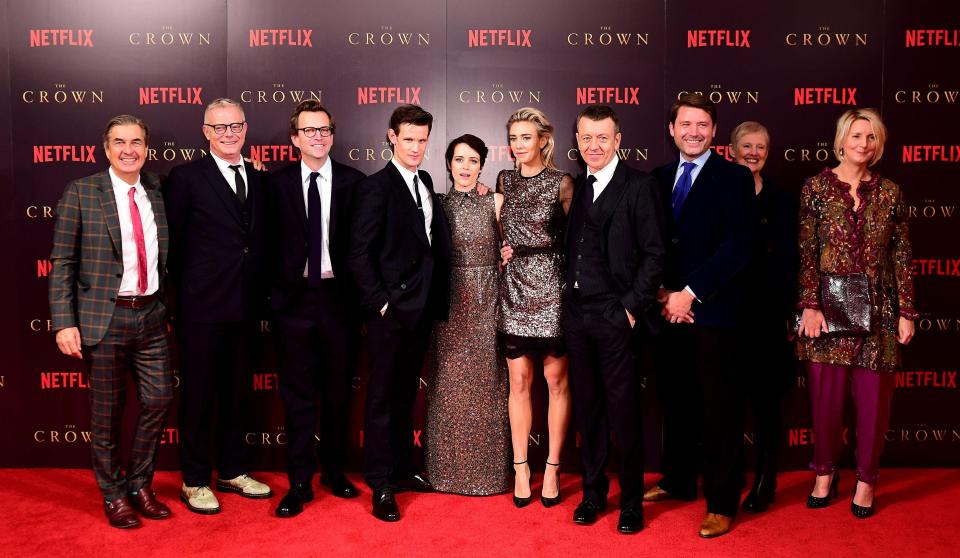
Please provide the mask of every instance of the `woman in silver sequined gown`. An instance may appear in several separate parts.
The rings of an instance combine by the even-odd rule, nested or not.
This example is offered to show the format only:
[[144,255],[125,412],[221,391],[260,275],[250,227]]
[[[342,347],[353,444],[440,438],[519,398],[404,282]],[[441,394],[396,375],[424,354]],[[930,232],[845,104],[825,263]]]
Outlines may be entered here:
[[500,194],[477,195],[476,184],[488,150],[481,139],[471,135],[465,135],[452,141],[446,151],[447,165],[453,180],[453,188],[439,199],[450,224],[452,243],[451,296],[448,322],[436,322],[433,334],[426,411],[426,469],[433,485],[438,491],[471,495],[501,494],[509,489],[509,439],[507,409],[507,375],[504,361],[498,353],[496,339],[496,307],[499,278],[499,240],[497,231],[496,212],[503,198]]
[[527,505],[531,498],[530,482],[531,474],[527,458],[528,443],[532,422],[531,390],[535,363],[542,362],[549,393],[548,418],[549,448],[540,500],[546,508],[557,504],[560,498],[559,469],[561,450],[571,415],[571,404],[568,385],[566,352],[560,322],[561,298],[564,282],[561,245],[563,229],[573,192],[573,182],[569,175],[555,168],[552,157],[554,145],[552,126],[542,112],[533,108],[523,108],[514,113],[507,122],[508,139],[516,164],[516,169],[500,172],[497,189],[505,196],[499,217],[505,243],[514,250],[501,280],[497,326],[497,333],[502,352],[507,359],[510,379],[509,411],[515,473],[514,502],[518,508]]

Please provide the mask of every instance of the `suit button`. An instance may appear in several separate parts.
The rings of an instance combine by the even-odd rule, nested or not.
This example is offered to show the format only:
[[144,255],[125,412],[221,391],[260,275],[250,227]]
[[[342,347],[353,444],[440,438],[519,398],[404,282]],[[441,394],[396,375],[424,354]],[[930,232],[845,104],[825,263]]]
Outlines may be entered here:
[[243,253],[249,253],[249,247],[244,247],[243,249]]
[[405,290],[406,288],[406,284],[404,283],[403,282],[400,286],[402,290]]
[[672,244],[677,244],[679,243],[679,239],[677,238],[672,238],[671,241]]
[[768,220],[766,217],[764,217],[760,219],[760,223],[763,224],[767,224]]
[[582,255],[578,254],[577,258],[578,260],[582,260]]
[[304,242],[303,246],[306,248],[310,247],[308,242]]
[[117,278],[122,278],[122,273],[118,273],[116,274],[115,274]]
[[108,300],[111,302],[116,302],[116,299],[113,297],[112,297]]

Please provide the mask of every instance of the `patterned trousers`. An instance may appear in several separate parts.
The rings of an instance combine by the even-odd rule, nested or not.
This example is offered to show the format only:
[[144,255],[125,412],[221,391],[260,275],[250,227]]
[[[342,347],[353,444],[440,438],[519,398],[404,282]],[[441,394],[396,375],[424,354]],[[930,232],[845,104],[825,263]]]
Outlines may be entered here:
[[[172,368],[166,333],[165,308],[158,300],[139,310],[117,307],[103,340],[95,346],[85,348],[90,365],[91,442],[94,475],[106,500],[116,499],[150,484],[153,474],[155,457],[160,441],[164,418],[172,399]],[[127,378],[131,373],[136,384],[140,409],[129,462],[125,475],[121,470],[120,431],[126,397]]]

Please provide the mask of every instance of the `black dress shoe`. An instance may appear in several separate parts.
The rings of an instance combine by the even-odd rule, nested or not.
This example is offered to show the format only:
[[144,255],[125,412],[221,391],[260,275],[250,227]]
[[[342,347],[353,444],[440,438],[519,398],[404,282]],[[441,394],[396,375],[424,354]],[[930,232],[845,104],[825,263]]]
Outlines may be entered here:
[[629,534],[637,533],[643,529],[644,523],[642,511],[634,508],[626,508],[620,512],[617,528],[620,533]]
[[373,515],[380,520],[388,522],[394,522],[399,521],[400,515],[398,507],[394,498],[393,491],[389,488],[382,488],[374,491],[373,496]]
[[750,491],[744,501],[742,507],[743,511],[747,513],[760,513],[766,511],[770,504],[774,503],[774,496],[776,488],[776,483],[775,476],[771,477],[767,475],[758,475]]
[[320,480],[320,484],[329,488],[334,496],[345,499],[357,497],[359,492],[355,485],[343,474],[329,476],[321,475]]
[[295,484],[282,499],[275,511],[277,517],[285,518],[294,517],[302,512],[304,504],[310,502],[314,499],[314,493],[308,484]]
[[431,483],[422,475],[418,473],[415,473],[411,475],[400,479],[394,483],[394,491],[398,493],[410,491],[425,493],[435,492],[435,490]]
[[603,511],[607,507],[591,499],[585,499],[575,508],[573,515],[573,522],[580,525],[589,525],[593,523],[597,520],[599,512]]

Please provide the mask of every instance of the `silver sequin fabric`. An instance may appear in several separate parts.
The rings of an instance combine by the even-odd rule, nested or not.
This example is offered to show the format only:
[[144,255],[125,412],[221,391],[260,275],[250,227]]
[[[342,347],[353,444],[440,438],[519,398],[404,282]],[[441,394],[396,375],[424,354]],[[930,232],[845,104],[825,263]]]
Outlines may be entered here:
[[433,332],[426,414],[426,465],[428,476],[436,489],[443,492],[471,495],[485,495],[501,493],[510,489],[509,466],[510,439],[507,409],[508,383],[505,361],[498,353],[496,341],[496,307],[499,274],[497,264],[499,253],[493,194],[478,196],[473,189],[467,194],[453,190],[441,197],[441,203],[450,225],[452,241],[451,295],[448,322],[436,322]]
[[506,267],[501,283],[497,325],[499,331],[511,335],[534,338],[553,338],[562,336],[561,321],[561,296],[564,286],[561,246],[564,216],[560,199],[560,186],[565,173],[555,169],[545,169],[536,176],[524,178],[515,170],[503,171],[498,179],[500,190],[505,197],[500,217],[506,243],[514,247],[555,248],[555,253],[514,256]]

